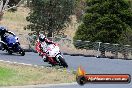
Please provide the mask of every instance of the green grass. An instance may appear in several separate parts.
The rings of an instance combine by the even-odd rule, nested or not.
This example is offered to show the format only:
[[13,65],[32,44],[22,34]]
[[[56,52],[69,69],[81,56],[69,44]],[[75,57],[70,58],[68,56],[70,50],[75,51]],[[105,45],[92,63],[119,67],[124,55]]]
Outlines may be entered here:
[[26,66],[22,65],[12,64],[1,62],[0,63],[0,86],[12,86],[27,85],[45,84],[49,84],[64,83],[70,83],[75,81],[75,75],[72,73],[68,73],[65,69],[64,71],[60,71],[54,68],[44,68],[36,67]]
[[11,69],[3,68],[0,67],[0,80],[1,78],[0,82],[1,80],[5,80],[7,78],[12,76],[13,71]]
[[0,67],[0,87],[2,85],[6,85],[8,80],[8,82],[12,82],[11,81],[10,79],[15,76],[16,72],[14,70],[2,67]]

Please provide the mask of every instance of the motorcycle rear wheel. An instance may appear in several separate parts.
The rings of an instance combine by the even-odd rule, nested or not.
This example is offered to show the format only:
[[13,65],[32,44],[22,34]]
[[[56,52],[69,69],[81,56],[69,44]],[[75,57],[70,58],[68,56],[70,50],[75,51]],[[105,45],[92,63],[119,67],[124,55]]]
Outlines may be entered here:
[[8,52],[11,56],[13,52],[9,50]]

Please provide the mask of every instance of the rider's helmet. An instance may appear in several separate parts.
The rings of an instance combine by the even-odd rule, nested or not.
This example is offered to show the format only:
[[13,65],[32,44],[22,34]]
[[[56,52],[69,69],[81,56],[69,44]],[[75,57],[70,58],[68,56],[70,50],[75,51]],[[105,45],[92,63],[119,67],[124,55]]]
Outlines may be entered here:
[[0,26],[0,35],[5,34],[6,30],[7,30],[6,27],[2,26]]
[[41,34],[39,36],[39,40],[40,42],[44,42],[45,40],[45,35]]

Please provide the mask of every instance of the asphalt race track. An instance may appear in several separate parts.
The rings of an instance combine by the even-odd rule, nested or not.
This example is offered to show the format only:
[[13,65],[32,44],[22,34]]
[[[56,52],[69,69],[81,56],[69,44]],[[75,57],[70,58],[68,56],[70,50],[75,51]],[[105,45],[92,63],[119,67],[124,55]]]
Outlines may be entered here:
[[[128,74],[132,75],[132,60],[128,60],[114,59],[102,58],[88,57],[78,56],[74,56],[64,55],[65,59],[69,66],[68,70],[69,69],[74,69],[76,70],[80,65],[85,69],[88,74]],[[0,60],[15,62],[29,64],[37,65],[42,66],[48,66],[48,64],[43,62],[41,58],[37,53],[27,52],[25,56],[14,55],[10,55],[3,51],[0,51]],[[132,88],[132,83],[128,84],[87,84],[83,86],[78,85],[78,84],[66,86],[61,86],[45,87],[48,88]]]

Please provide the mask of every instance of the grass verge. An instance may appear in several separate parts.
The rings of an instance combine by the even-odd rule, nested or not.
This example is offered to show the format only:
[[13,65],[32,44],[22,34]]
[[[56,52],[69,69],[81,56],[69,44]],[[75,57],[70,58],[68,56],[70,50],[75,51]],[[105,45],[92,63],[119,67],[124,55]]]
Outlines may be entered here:
[[70,83],[75,81],[75,75],[71,73],[68,73],[66,70],[62,71],[58,70],[54,68],[43,68],[37,67],[27,66],[14,64],[10,64],[5,62],[0,62],[0,86],[15,86],[30,85],[45,84],[49,84],[64,83]]

